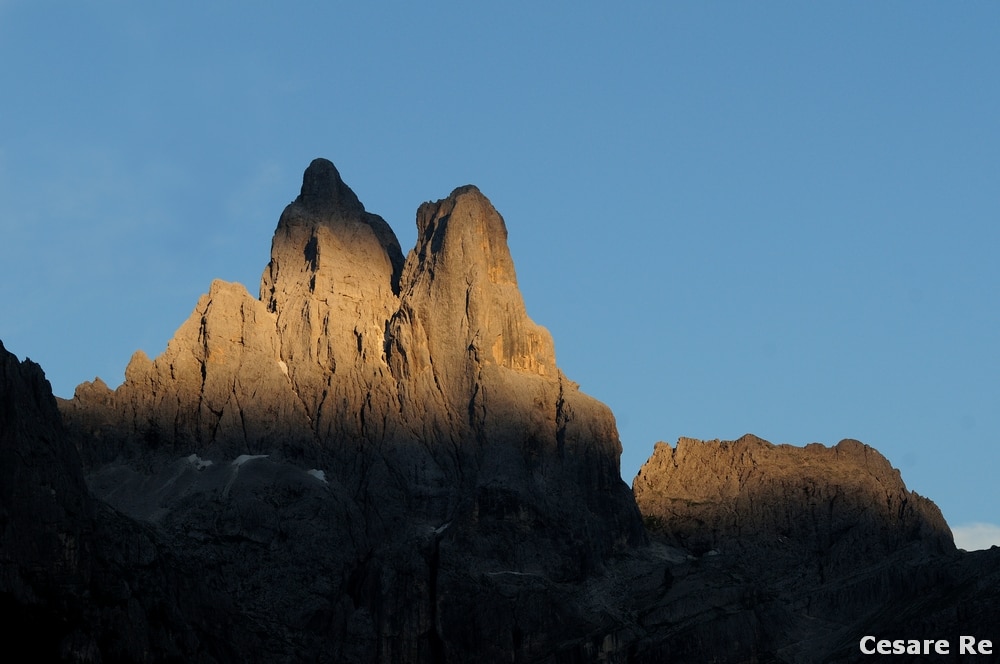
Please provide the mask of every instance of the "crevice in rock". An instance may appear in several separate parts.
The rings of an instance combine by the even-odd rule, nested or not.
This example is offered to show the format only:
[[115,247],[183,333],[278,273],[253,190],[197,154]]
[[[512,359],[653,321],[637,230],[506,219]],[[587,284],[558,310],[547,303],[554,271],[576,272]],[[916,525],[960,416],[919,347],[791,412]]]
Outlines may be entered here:
[[431,539],[430,552],[428,559],[428,585],[429,595],[428,599],[430,614],[429,620],[430,626],[428,635],[430,654],[430,661],[443,664],[446,660],[445,645],[440,632],[440,618],[438,613],[439,599],[440,542],[443,535],[435,531]]

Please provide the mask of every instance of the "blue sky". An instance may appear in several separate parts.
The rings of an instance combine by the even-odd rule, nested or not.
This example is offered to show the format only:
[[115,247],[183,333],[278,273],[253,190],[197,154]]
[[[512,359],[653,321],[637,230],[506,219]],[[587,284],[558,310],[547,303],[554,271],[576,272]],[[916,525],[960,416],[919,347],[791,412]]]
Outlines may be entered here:
[[302,170],[317,155],[330,158],[369,210],[386,217],[406,250],[415,242],[415,208],[466,183],[476,183],[506,218],[512,251],[530,316],[553,332],[559,364],[568,375],[615,410],[624,447],[623,476],[629,482],[658,440],[732,438],[751,432],[777,443],[834,443],[851,436],[878,448],[902,473],[908,487],[935,500],[952,526],[1000,524],[1000,350],[1000,222],[1000,4],[982,2],[686,3],[470,3],[172,2],[0,0],[0,220],[6,265],[0,337],[11,351],[41,363],[60,397],[95,375],[116,386],[134,349],[158,355],[214,277],[243,282],[255,293],[279,213],[298,192]]

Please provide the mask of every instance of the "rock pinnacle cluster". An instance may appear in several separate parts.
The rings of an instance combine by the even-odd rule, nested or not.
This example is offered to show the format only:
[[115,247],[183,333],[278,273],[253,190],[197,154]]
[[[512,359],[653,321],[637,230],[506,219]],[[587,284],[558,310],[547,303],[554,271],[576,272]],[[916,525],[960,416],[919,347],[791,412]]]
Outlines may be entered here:
[[0,350],[0,606],[12,616],[13,646],[47,660],[82,662],[538,662],[781,662],[856,661],[857,640],[867,633],[891,639],[918,628],[936,638],[974,632],[985,639],[1000,621],[1000,552],[959,552],[936,505],[906,489],[898,472],[875,449],[848,439],[833,447],[773,445],[750,434],[736,441],[680,440],[675,447],[659,443],[629,490],[619,473],[621,447],[613,415],[558,369],[552,336],[529,318],[518,285],[504,220],[476,186],[466,185],[416,210],[417,245],[405,256],[387,221],[367,210],[330,161],[316,158],[305,171],[300,195],[281,212],[257,297],[240,284],[215,280],[155,359],[137,350],[116,390],[97,379],[79,386],[72,400],[55,400],[39,367]]
[[[97,472],[93,484],[113,491],[109,501],[140,518],[170,519],[189,506],[191,493],[213,493],[211,487],[162,492],[155,500],[142,493],[149,480],[124,475],[116,459],[165,475],[176,473],[176,460],[192,457],[220,466],[242,455],[260,464],[286,463],[323,473],[323,490],[342,501],[344,528],[350,532],[359,566],[410,545],[433,561],[433,572],[421,561],[422,584],[473,565],[567,581],[598,571],[615,551],[646,540],[640,515],[619,471],[620,442],[610,409],[582,393],[556,366],[552,336],[528,317],[518,286],[504,220],[476,186],[459,187],[443,200],[422,204],[417,212],[418,243],[404,260],[394,233],[382,218],[368,212],[328,160],[316,159],[306,170],[300,195],[281,213],[257,299],[238,284],[215,281],[157,359],[135,353],[123,384],[113,391],[97,381],[79,386],[74,399],[61,404],[67,421],[83,435],[82,456]],[[421,615],[416,632],[434,632]]]

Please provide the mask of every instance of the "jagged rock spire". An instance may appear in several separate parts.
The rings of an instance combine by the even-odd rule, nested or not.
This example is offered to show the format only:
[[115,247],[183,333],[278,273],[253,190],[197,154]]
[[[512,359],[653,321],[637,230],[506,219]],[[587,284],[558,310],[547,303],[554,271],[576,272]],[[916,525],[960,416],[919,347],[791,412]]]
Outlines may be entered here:
[[[315,159],[305,171],[300,194],[282,213],[272,243],[271,259],[262,277],[260,298],[274,312],[280,307],[283,293],[295,299],[301,291],[319,292],[321,297],[334,288],[352,283],[360,288],[370,286],[377,290],[387,287],[396,293],[404,259],[397,238],[384,219],[366,211],[356,195],[343,181],[334,165],[326,159]],[[342,284],[336,281],[338,269],[346,278]]]
[[300,194],[296,202],[313,214],[320,216],[357,216],[364,212],[364,207],[354,192],[345,184],[333,163],[323,158],[317,158],[312,161],[304,173]]
[[[417,213],[418,241],[404,263],[396,237],[383,219],[368,212],[328,160],[316,159],[305,172],[300,195],[281,213],[256,302],[238,285],[217,282],[157,360],[134,357],[124,384],[112,394],[97,384],[83,387],[65,410],[82,426],[102,429],[137,448],[151,442],[169,454],[279,452],[309,457],[331,468],[329,477],[357,494],[389,529],[424,519],[434,524],[454,520],[457,530],[502,528],[517,513],[552,525],[544,536],[556,550],[520,561],[566,577],[596,566],[618,543],[643,538],[639,515],[617,466],[621,448],[613,416],[608,408],[580,392],[557,368],[551,335],[528,317],[518,286],[503,218],[475,186],[459,187],[447,198],[420,206]],[[489,538],[478,538],[482,556],[493,556]]]
[[418,238],[416,247],[405,265],[403,279],[404,287],[402,309],[409,321],[415,316],[422,316],[429,346],[435,356],[472,354],[480,362],[550,377],[556,376],[554,345],[548,332],[528,319],[507,243],[507,230],[504,220],[488,200],[474,185],[456,188],[447,199],[422,204],[417,213]]

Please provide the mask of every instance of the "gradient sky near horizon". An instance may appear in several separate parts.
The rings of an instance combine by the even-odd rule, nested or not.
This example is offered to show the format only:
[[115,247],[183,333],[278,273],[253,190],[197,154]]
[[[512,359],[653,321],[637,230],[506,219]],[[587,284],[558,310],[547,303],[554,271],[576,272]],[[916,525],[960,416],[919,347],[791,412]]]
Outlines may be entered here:
[[298,194],[302,172],[314,156],[329,157],[368,209],[389,221],[406,252],[415,243],[415,208],[466,183],[476,183],[504,216],[528,313],[552,332],[561,369],[616,413],[623,447],[622,474],[629,483],[658,440],[736,438],[749,431],[775,443],[826,443],[854,437],[886,454],[910,488],[936,501],[954,530],[1000,544],[1000,259],[1000,3],[859,2],[813,3],[592,2],[504,3],[171,2],[0,0],[0,222],[5,262],[0,338],[11,352],[41,363],[59,397],[97,375],[117,386],[133,350],[158,355],[215,277],[243,283],[255,294],[279,213]]

